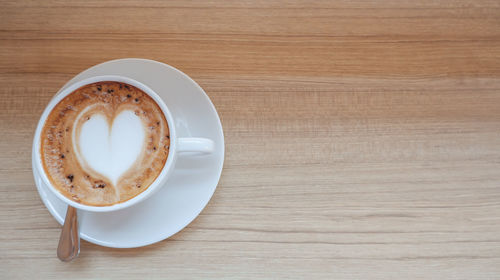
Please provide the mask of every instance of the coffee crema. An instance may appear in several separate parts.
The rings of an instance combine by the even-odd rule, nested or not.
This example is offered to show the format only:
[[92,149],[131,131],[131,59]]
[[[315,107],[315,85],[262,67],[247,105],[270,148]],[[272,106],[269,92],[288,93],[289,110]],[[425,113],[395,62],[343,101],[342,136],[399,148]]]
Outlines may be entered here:
[[74,91],[62,99],[52,110],[46,120],[41,133],[40,153],[43,167],[52,185],[66,197],[82,204],[94,206],[109,206],[129,200],[147,189],[155,180],[163,169],[169,153],[170,138],[168,125],[165,116],[157,103],[146,93],[132,85],[111,81],[105,81],[86,85]]

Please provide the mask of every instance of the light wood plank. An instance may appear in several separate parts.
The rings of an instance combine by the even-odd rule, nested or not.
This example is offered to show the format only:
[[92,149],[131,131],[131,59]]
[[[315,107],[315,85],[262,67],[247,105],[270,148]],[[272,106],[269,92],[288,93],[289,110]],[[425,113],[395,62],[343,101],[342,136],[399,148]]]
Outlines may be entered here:
[[[103,278],[108,279],[195,279],[496,279],[500,274],[500,3],[496,1],[238,1],[128,1],[1,1],[0,6],[0,236],[0,278],[23,279]],[[193,77],[208,93],[219,112],[225,132],[226,160],[220,184],[210,204],[190,226],[167,240],[141,249],[110,249],[83,242],[80,259],[69,264],[59,262],[54,254],[61,228],[44,207],[34,187],[30,161],[33,132],[41,112],[54,93],[75,74],[95,64],[120,57],[145,57],[169,63]]]

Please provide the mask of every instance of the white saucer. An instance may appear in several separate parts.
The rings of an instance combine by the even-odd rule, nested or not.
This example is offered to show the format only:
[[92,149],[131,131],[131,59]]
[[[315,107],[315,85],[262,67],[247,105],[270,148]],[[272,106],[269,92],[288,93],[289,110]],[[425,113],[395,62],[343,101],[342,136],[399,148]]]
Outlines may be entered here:
[[[212,103],[201,87],[186,75],[173,67],[156,61],[141,59],[121,59],[103,63],[90,68],[79,74],[66,84],[63,89],[72,83],[95,75],[121,75],[140,81],[148,86],[161,96],[172,113],[179,137],[203,137],[211,139],[215,142],[215,151],[212,155],[191,157],[180,155],[172,174],[165,185],[156,193],[146,200],[128,208],[114,212],[96,213],[79,211],[81,238],[95,244],[117,248],[128,248],[144,246],[158,242],[171,236],[185,227],[196,218],[209,201],[217,186],[222,170],[224,158],[224,141],[222,127],[217,113]],[[34,168],[35,182],[41,198],[48,210],[61,225],[64,221],[67,205],[57,198],[42,181]]]

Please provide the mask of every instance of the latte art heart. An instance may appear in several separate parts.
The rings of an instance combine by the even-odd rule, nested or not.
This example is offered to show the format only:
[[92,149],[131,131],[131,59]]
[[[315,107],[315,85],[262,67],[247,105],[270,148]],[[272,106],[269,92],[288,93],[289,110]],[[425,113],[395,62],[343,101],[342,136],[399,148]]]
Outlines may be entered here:
[[95,171],[106,177],[115,185],[122,174],[131,168],[132,165],[143,155],[144,139],[144,126],[139,118],[131,111],[122,111],[117,117],[115,117],[110,128],[110,122],[105,115],[99,114],[94,115],[88,120],[83,123],[79,133],[79,137],[75,142],[79,152],[78,158]]
[[64,97],[51,111],[44,124],[41,135],[40,151],[43,168],[51,184],[66,197],[80,203],[95,206],[107,206],[126,201],[142,193],[152,184],[162,171],[169,153],[170,138],[168,124],[161,109],[154,99],[139,89],[124,83],[105,81],[84,86]]

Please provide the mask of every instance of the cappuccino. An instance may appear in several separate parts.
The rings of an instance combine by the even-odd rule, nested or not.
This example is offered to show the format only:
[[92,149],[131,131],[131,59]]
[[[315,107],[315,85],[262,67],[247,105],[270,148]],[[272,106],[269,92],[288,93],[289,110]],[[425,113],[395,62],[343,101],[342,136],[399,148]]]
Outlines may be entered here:
[[43,167],[49,180],[56,189],[65,196],[79,203],[94,206],[109,206],[129,200],[147,189],[155,180],[163,169],[169,153],[170,139],[169,128],[164,114],[159,106],[148,94],[129,84],[111,81],[106,81],[86,85],[74,91],[62,99],[51,111],[44,124],[41,135],[40,152]]

